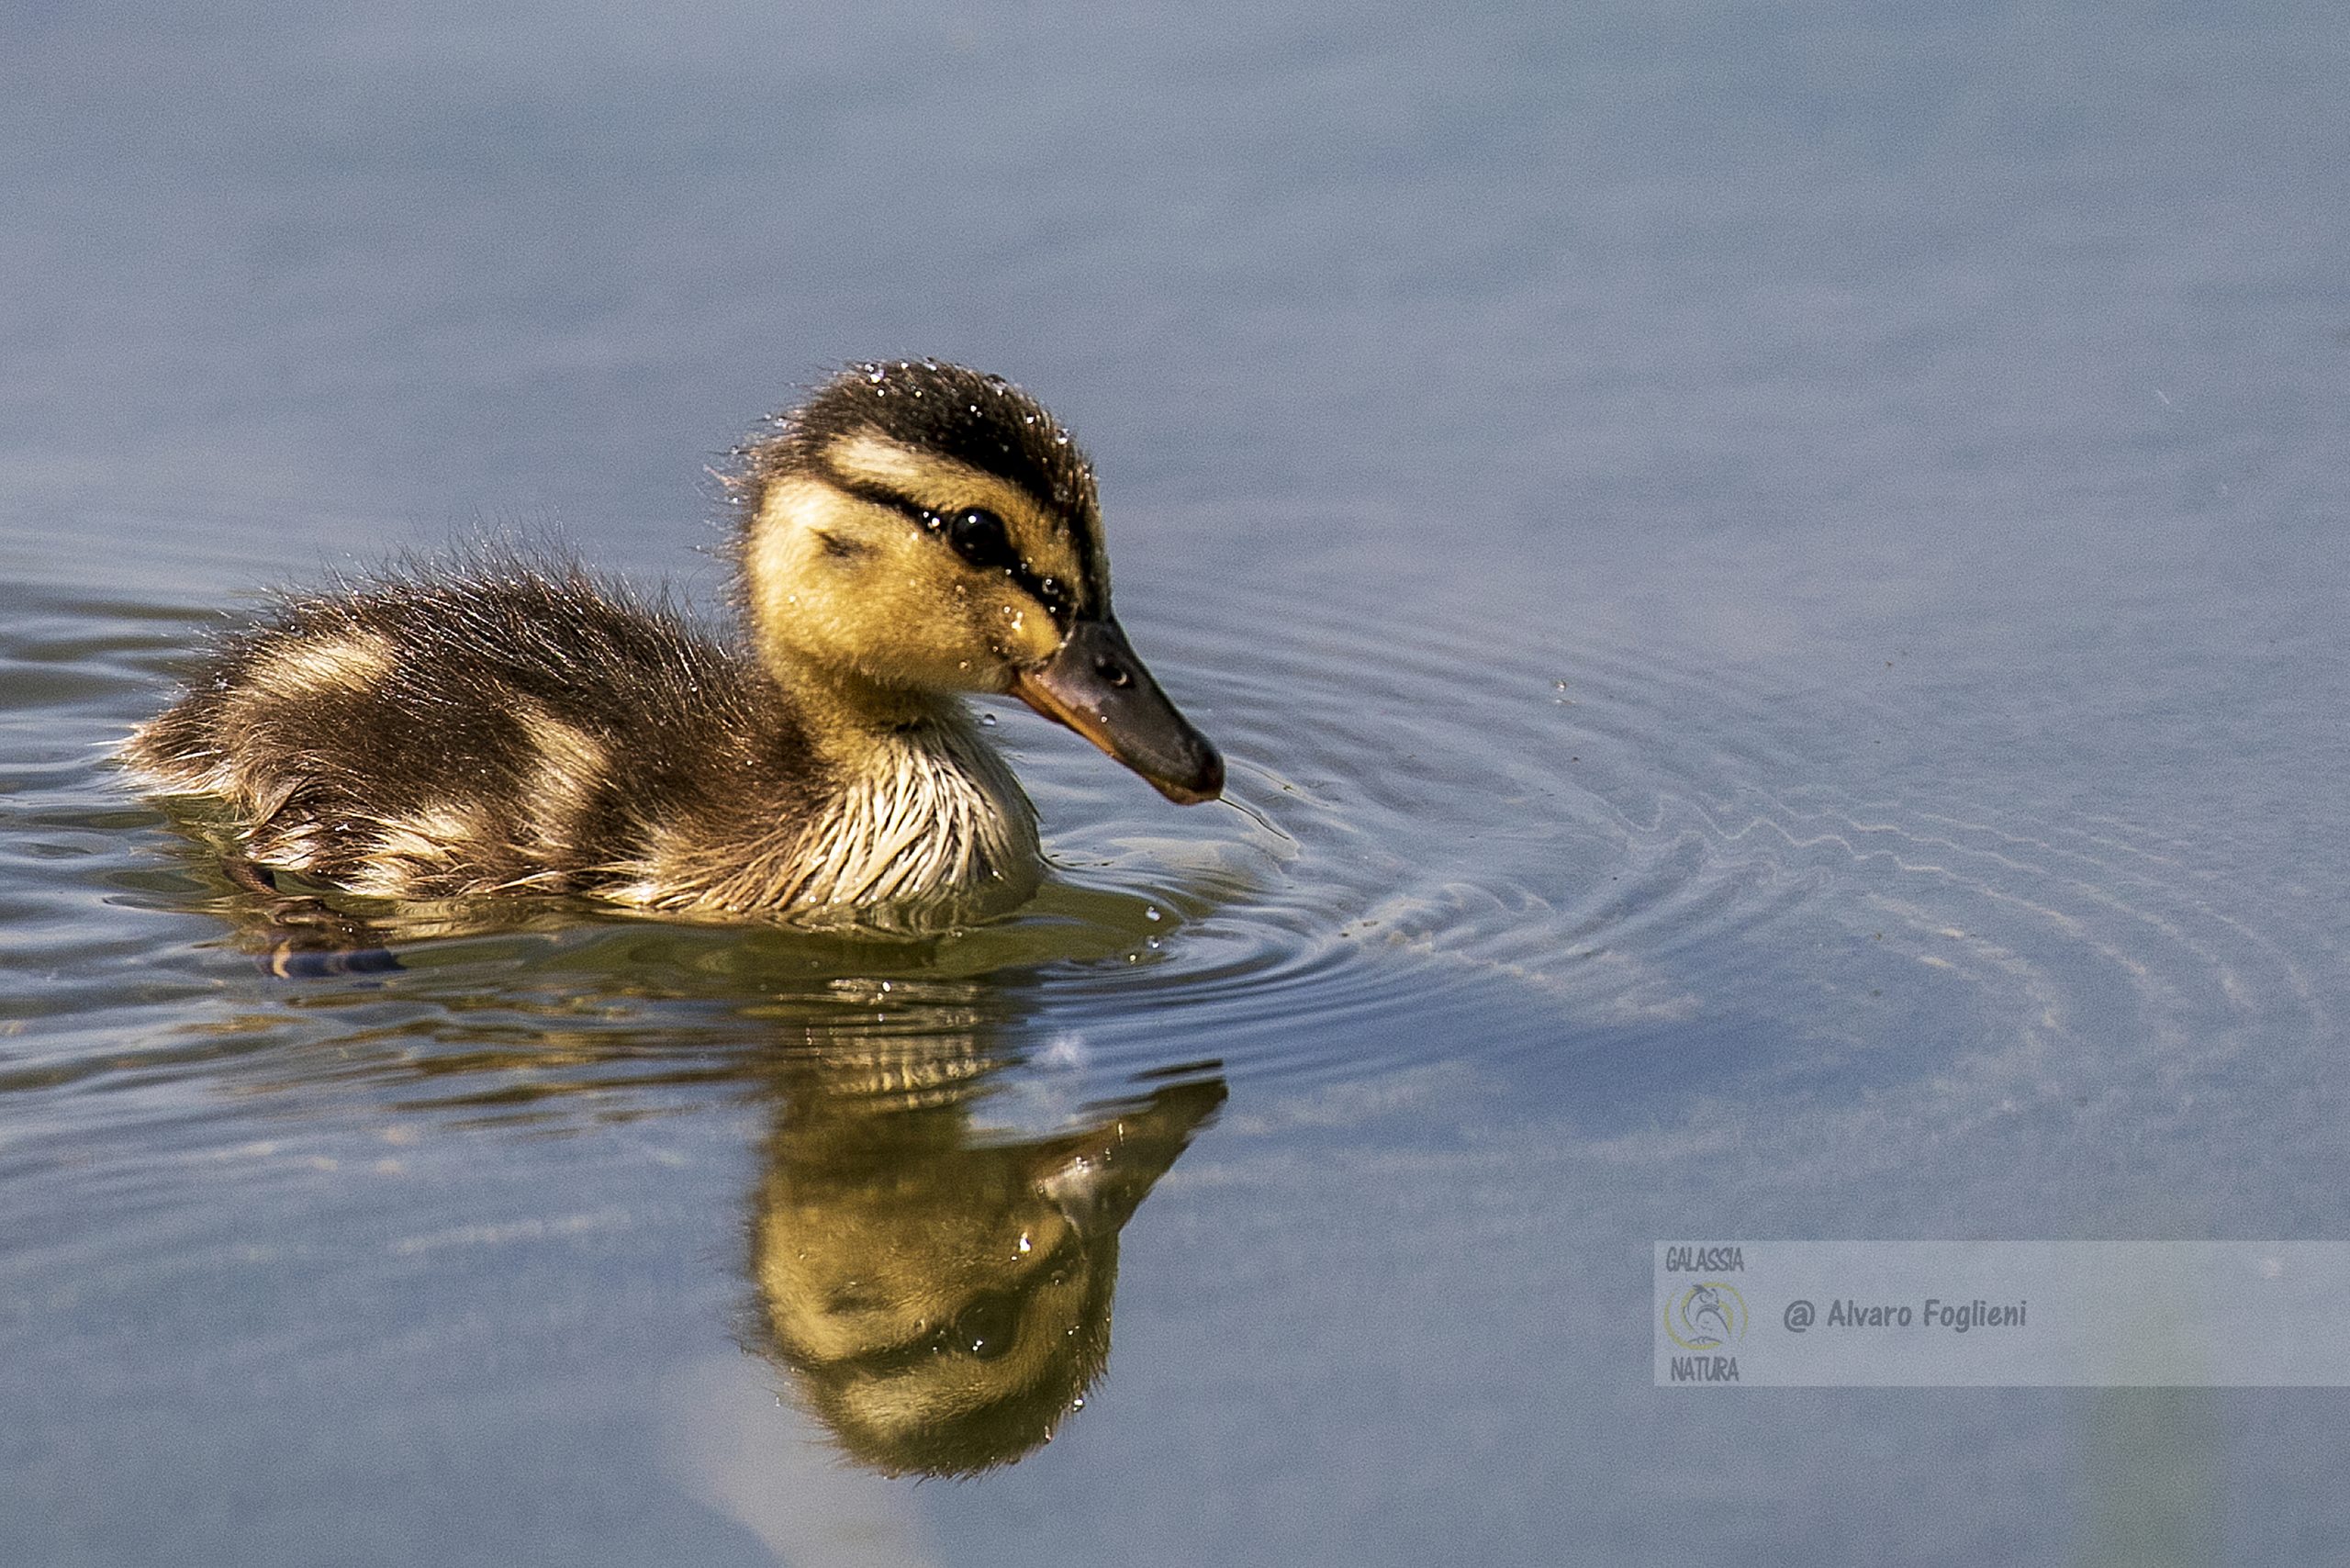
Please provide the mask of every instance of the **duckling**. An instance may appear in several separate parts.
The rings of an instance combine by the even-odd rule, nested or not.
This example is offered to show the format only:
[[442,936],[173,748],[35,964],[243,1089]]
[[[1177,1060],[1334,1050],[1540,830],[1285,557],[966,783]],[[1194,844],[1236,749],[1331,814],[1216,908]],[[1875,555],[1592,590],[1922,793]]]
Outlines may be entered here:
[[964,704],[965,694],[1011,694],[1086,738],[1181,804],[1217,799],[1225,778],[1221,756],[1163,694],[1113,617],[1094,472],[1067,431],[1032,398],[1002,379],[937,361],[853,364],[735,454],[735,636],[714,638],[661,599],[646,601],[566,562],[493,553],[284,599],[268,622],[225,638],[185,696],[126,741],[122,759],[160,791],[224,797],[251,861],[373,895],[414,899],[517,892],[585,895],[647,911],[934,927],[1015,906],[1037,886],[1041,862],[1035,810]]

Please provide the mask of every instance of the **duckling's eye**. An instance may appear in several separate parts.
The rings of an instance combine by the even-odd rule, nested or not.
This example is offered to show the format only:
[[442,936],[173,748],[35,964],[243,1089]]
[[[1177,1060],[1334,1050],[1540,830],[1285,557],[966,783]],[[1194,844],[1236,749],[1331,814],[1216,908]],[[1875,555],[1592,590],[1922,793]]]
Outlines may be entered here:
[[985,1292],[977,1296],[945,1331],[946,1344],[979,1361],[994,1361],[1009,1352],[1016,1338],[1019,1318],[1019,1298],[1011,1292]]
[[946,525],[948,542],[967,562],[979,568],[1017,567],[1020,563],[1011,545],[1004,524],[994,512],[974,507],[952,517]]

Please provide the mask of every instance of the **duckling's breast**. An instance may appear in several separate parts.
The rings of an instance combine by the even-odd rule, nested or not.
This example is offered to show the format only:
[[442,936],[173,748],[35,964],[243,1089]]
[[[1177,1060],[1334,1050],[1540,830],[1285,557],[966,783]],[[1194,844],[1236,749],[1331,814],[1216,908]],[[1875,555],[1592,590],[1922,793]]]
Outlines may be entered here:
[[877,764],[834,797],[812,826],[807,841],[810,902],[834,905],[893,904],[981,894],[990,902],[1016,902],[1035,891],[1040,853],[1033,808],[1008,768],[958,712],[918,727],[882,749]]
[[888,925],[932,925],[1006,909],[1034,893],[1041,862],[1034,810],[1008,768],[957,708],[943,708],[933,720],[872,736],[827,762],[832,785],[798,831],[772,835],[755,855],[739,853],[748,832],[701,844],[676,834],[655,846],[636,878],[609,894],[626,902],[672,908],[785,909]]

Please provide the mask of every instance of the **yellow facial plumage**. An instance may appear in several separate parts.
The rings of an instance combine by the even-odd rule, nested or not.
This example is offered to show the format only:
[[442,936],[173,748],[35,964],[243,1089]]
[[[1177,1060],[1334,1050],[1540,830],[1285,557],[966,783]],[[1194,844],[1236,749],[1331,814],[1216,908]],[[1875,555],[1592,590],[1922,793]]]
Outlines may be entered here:
[[761,643],[771,665],[854,670],[875,687],[934,691],[1003,692],[1018,667],[1041,663],[1058,647],[1065,632],[1032,590],[1002,569],[971,565],[917,513],[946,519],[980,509],[999,517],[1027,577],[1074,585],[1081,560],[1070,527],[1017,485],[951,459],[913,450],[872,432],[857,432],[832,442],[821,466],[777,476],[768,484],[747,543],[746,572]]

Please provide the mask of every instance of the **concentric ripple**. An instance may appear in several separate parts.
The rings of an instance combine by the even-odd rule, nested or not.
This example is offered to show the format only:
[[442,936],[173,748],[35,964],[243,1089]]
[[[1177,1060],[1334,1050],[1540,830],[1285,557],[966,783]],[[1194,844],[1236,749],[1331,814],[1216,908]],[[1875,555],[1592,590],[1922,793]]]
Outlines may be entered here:
[[1234,601],[1227,620],[1254,630],[1245,669],[1218,669],[1209,650],[1242,643],[1199,627],[1169,664],[1174,690],[1206,689],[1201,720],[1233,753],[1236,803],[1218,839],[1120,839],[1110,782],[1040,757],[1030,764],[1062,798],[1060,852],[1072,860],[1095,848],[1133,884],[1179,888],[1214,866],[1247,884],[1217,902],[1184,901],[1181,935],[1132,966],[1066,965],[1045,977],[1044,994],[1113,1034],[1169,1035],[1239,1052],[1242,1069],[1346,1077],[1434,1057],[1479,1059],[1516,1082],[1568,1075],[1598,1129],[1675,1114],[1695,1092],[1876,1101],[1896,1089],[1932,1098],[1945,1118],[2173,1095],[2255,1040],[2307,1039],[2323,1026],[2322,989],[2287,944],[2185,846],[2027,791],[1886,703],[1652,649],[1451,627],[1395,635],[1393,612],[1324,602],[1319,610]]
[[[1687,985],[1673,960],[1693,950],[1724,953],[1786,914],[1806,887],[1773,846],[1737,826],[1741,796],[1793,767],[1788,741],[1758,722],[1768,695],[1709,675],[1586,647],[1496,649],[1492,637],[1422,630],[1400,645],[1367,613],[1235,604],[1233,625],[1279,626],[1279,642],[1252,644],[1246,670],[1215,672],[1203,654],[1172,660],[1176,689],[1208,688],[1202,717],[1236,761],[1223,846],[1190,847],[1189,857],[1259,867],[1244,896],[1191,910],[1180,942],[1133,974],[1091,967],[1054,980],[1053,991],[1106,1009],[1118,1000],[1208,1036],[1308,1034],[1321,1043],[1283,1055],[1284,1068],[1348,1070],[1416,1050],[1416,1022],[1391,1030],[1382,1021],[1452,1014],[1475,1022],[1475,1035],[1446,1041],[1447,1052],[1524,1049],[1597,1024],[1669,1020],[1687,1011]],[[1056,841],[1063,858],[1076,858],[1109,832],[1098,792],[1080,803],[1095,819]],[[1178,843],[1123,841],[1129,853],[1175,866],[1186,853]],[[1066,795],[1090,787],[1033,762]]]

